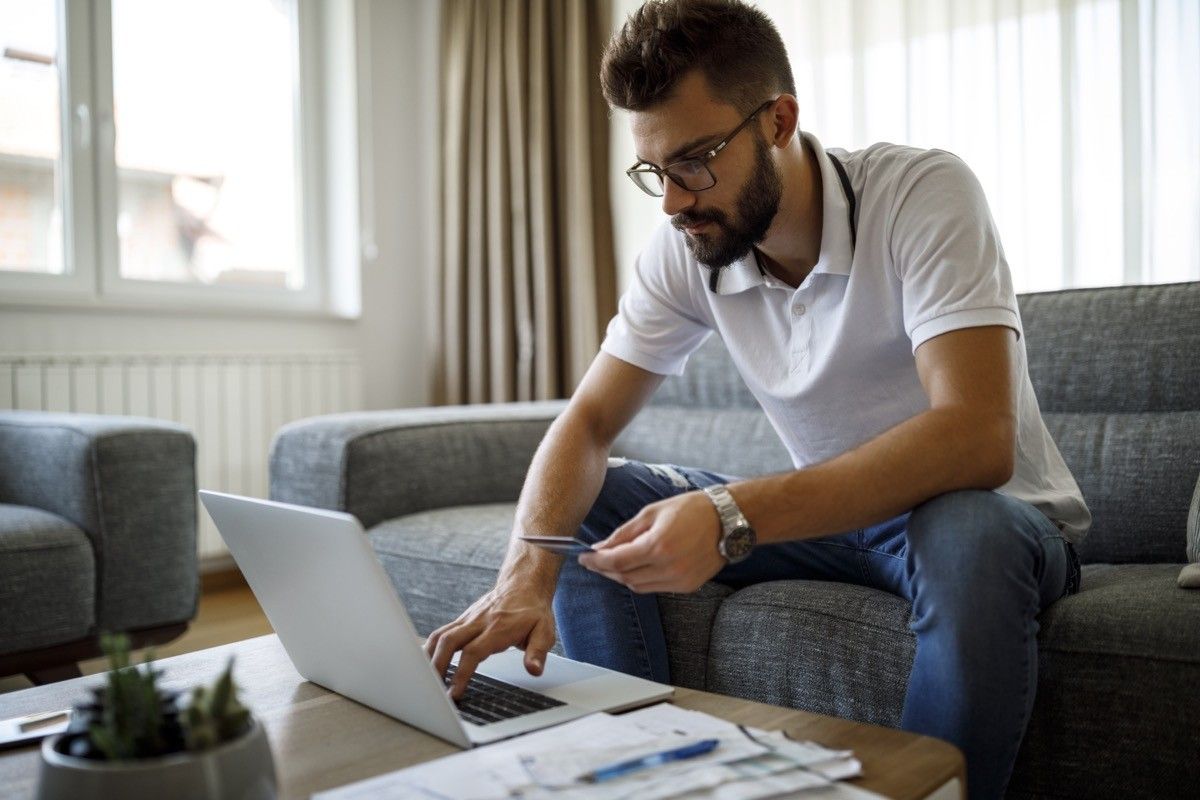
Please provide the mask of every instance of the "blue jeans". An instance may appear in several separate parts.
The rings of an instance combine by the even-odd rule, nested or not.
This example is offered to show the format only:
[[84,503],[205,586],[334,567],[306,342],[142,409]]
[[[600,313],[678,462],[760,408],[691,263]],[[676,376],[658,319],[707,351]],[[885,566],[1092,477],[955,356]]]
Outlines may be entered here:
[[[935,497],[906,514],[865,529],[817,539],[758,546],[744,562],[724,567],[712,580],[735,588],[780,579],[831,580],[873,587],[906,598],[912,607],[909,625],[918,642],[904,702],[901,726],[906,730],[951,741],[965,753],[971,798],[1003,797],[1033,705],[1037,683],[1039,612],[1078,587],[1079,561],[1055,524],[1030,504],[992,491],[957,491]],[[554,606],[559,637],[569,657],[669,684],[670,680],[666,646],[655,594],[640,595],[567,559],[560,576]],[[601,492],[578,533],[589,542],[600,541],[648,503],[735,478],[682,467],[611,459]]]

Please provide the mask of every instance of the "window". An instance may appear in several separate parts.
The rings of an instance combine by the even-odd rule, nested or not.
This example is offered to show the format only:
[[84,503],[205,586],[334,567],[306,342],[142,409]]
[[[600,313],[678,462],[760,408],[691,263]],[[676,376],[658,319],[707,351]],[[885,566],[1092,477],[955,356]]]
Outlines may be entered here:
[[60,274],[65,270],[62,248],[62,214],[59,73],[55,62],[57,21],[53,3],[23,3],[19,0],[0,0],[0,57],[0,269],[33,273]]
[[271,0],[112,0],[112,73],[120,276],[126,278],[212,284],[226,283],[301,288],[305,277],[299,266],[297,187],[295,177],[296,131],[293,96],[296,72],[291,54],[296,36],[293,4]]
[[331,259],[324,231],[339,211],[323,206],[318,198],[330,194],[325,176],[357,174],[356,155],[350,147],[351,169],[325,169],[326,160],[348,152],[323,146],[329,126],[318,87],[325,73],[345,68],[355,74],[350,0],[331,3],[295,0],[0,0],[0,290],[10,299],[72,298],[85,301],[331,310],[329,277],[317,264],[357,270],[357,257]]

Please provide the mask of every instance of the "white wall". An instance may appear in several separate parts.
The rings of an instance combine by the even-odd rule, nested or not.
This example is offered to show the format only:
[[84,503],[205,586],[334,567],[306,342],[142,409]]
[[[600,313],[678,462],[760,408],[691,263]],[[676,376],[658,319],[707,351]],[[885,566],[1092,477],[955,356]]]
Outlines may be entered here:
[[363,264],[362,317],[355,332],[363,360],[366,407],[382,408],[428,404],[432,396],[432,361],[429,331],[437,270],[438,193],[437,182],[437,145],[440,60],[440,3],[429,0],[359,0],[368,7],[372,64],[370,100],[359,110],[374,117],[367,149],[373,151],[374,173],[363,180],[363,192],[373,192],[374,226],[379,258]]
[[373,219],[377,257],[362,264],[362,315],[356,320],[265,313],[155,312],[114,309],[76,309],[5,305],[0,298],[0,351],[7,353],[91,352],[244,352],[347,349],[357,351],[362,363],[364,406],[373,409],[427,404],[430,397],[426,331],[434,270],[437,196],[435,181],[439,3],[357,0],[370,41],[359,40],[360,53],[370,59],[370,102],[360,102],[360,138],[374,155],[373,173],[361,181],[364,218]]

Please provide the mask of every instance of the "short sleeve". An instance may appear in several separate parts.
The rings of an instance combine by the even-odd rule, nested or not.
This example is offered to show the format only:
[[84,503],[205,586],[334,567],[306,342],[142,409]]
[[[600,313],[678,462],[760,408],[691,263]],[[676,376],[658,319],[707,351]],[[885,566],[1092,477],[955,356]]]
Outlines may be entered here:
[[678,251],[667,232],[660,230],[637,259],[630,285],[619,301],[617,314],[610,322],[600,350],[649,371],[664,375],[681,375],[688,358],[706,339],[712,330],[694,306],[687,270],[693,267]]
[[904,324],[914,352],[923,342],[952,330],[993,325],[1009,326],[1020,336],[1022,332],[1009,268],[981,185],[966,164],[946,151],[931,150],[908,169],[897,192],[890,240],[893,264],[902,286]]

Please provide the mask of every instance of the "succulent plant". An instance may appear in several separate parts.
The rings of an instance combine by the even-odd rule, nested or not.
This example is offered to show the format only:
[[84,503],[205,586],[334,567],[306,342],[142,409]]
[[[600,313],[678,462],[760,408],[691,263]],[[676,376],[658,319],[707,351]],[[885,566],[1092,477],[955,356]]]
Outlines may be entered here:
[[199,685],[193,689],[190,703],[184,713],[183,724],[186,747],[190,751],[204,750],[215,745],[235,738],[247,730],[250,724],[250,712],[239,703],[232,678],[233,658],[231,657],[225,669],[211,689]]
[[71,724],[61,746],[65,753],[84,758],[104,760],[122,760],[148,758],[185,751],[199,751],[236,738],[250,728],[250,712],[238,702],[236,686],[232,679],[233,658],[211,688],[197,687],[192,691],[190,703],[180,707],[180,692],[157,686],[163,671],[153,668],[153,652],[149,651],[141,669],[130,663],[130,643],[127,635],[103,635],[101,643],[110,665],[105,684],[93,689],[91,701],[76,705]]

